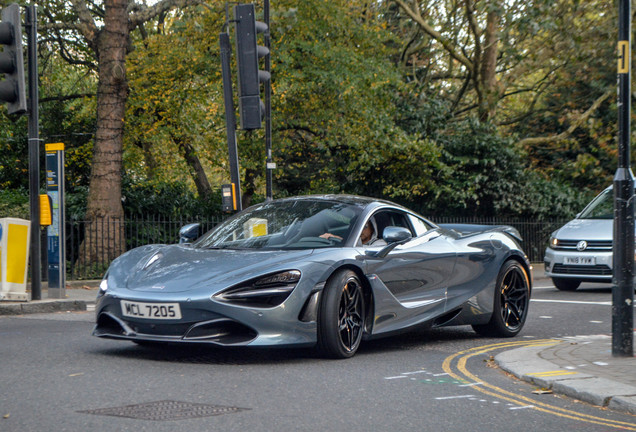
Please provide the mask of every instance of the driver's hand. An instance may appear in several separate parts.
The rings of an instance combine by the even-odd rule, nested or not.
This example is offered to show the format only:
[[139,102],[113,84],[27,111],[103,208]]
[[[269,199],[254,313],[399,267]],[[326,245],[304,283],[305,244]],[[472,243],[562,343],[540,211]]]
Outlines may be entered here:
[[319,236],[321,238],[328,239],[332,238],[338,240],[342,240],[342,237],[329,233],[325,233]]

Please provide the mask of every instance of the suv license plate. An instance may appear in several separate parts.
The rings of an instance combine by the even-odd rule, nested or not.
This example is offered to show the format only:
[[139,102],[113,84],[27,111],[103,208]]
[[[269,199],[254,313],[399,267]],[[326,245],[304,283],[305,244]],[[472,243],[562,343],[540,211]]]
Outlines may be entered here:
[[564,264],[569,265],[581,265],[592,266],[596,264],[595,259],[595,257],[588,257],[577,256],[573,257],[564,257]]
[[181,319],[180,307],[178,303],[156,303],[134,302],[121,300],[121,304],[122,314],[127,317],[149,319],[159,319],[176,320]]

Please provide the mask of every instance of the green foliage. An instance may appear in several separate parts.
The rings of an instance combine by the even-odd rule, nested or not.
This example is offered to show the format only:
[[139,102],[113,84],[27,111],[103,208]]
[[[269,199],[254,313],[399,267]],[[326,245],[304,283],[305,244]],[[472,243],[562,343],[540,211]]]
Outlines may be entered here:
[[[276,17],[280,24],[275,29],[273,51],[276,55],[272,73],[275,113],[275,155],[279,168],[276,172],[276,186],[286,194],[351,192],[379,196],[395,197],[412,193],[424,194],[432,184],[420,180],[430,172],[429,163],[435,165],[438,151],[433,143],[410,136],[396,125],[396,107],[403,84],[398,71],[389,61],[392,37],[372,13],[363,14],[363,2],[283,2],[279,4]],[[413,163],[412,155],[421,156],[419,166]],[[408,176],[401,175],[410,167]]]
[[[272,82],[274,181],[274,197],[311,193],[353,193],[392,199],[431,215],[477,215],[498,217],[567,218],[578,212],[590,197],[611,182],[616,160],[616,105],[607,101],[566,140],[523,148],[515,144],[521,137],[557,135],[615,83],[615,47],[605,42],[615,37],[615,12],[611,2],[523,1],[472,1],[479,26],[493,7],[501,14],[498,76],[501,96],[491,124],[474,121],[475,83],[464,78],[462,66],[448,59],[443,47],[420,30],[393,2],[282,0],[272,4]],[[216,3],[167,14],[161,20],[145,24],[145,36],[135,30],[127,65],[130,91],[126,121],[123,194],[126,215],[155,214],[168,218],[200,218],[220,215],[219,186],[229,178],[218,42],[225,19],[223,5]],[[63,142],[66,146],[67,216],[83,220],[91,168],[93,134],[95,130],[95,73],[90,65],[68,65],[55,50],[41,54],[41,136],[45,142]],[[11,118],[0,113],[0,214],[29,216],[24,192],[28,187],[28,155],[25,117]],[[254,203],[264,198],[265,150],[262,130],[238,133],[242,184]],[[419,2],[425,18],[468,57],[473,52],[464,8],[453,9],[447,1],[427,0]],[[195,172],[184,156],[189,152],[198,158],[214,192],[206,201],[195,193]],[[77,21],[71,9],[49,3],[59,20]],[[90,48],[69,40],[80,59],[91,60]]]
[[167,219],[191,218],[209,218],[221,216],[221,201],[220,188],[210,200],[200,200],[187,185],[181,182],[167,183],[156,181],[147,181],[134,183],[125,177],[122,194],[125,214],[130,216],[153,215]]
[[28,192],[20,189],[5,189],[0,191],[0,218],[12,217],[30,220],[30,209]]
[[26,131],[27,123],[25,117],[8,117],[3,110],[0,116],[0,189],[29,189],[29,156],[27,135]]
[[127,62],[129,82],[131,90],[128,102],[124,160],[130,175],[138,179],[158,180],[164,182],[185,182],[192,188],[194,173],[184,159],[186,146],[190,146],[206,168],[206,173],[213,183],[222,184],[221,174],[226,165],[227,151],[223,129],[224,124],[220,64],[218,53],[218,35],[223,24],[223,8],[213,11],[200,5],[184,12],[172,14],[160,25],[154,28],[148,27],[148,36],[137,42],[136,49],[130,54]]

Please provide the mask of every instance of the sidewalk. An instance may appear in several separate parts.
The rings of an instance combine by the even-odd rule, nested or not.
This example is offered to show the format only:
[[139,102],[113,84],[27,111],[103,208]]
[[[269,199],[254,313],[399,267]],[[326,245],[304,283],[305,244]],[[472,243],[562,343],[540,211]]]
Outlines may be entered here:
[[0,301],[0,316],[7,315],[16,315],[40,313],[48,313],[72,311],[86,311],[90,305],[94,305],[98,293],[99,280],[87,280],[83,281],[68,281],[66,291],[66,299],[49,299],[46,281],[42,283],[42,287],[41,300],[33,300],[26,302],[12,302]]
[[500,368],[512,374],[518,378],[536,385],[542,389],[548,390],[596,405],[636,415],[636,357],[612,357],[612,339],[610,335],[593,335],[555,340],[555,345],[520,348],[498,354],[494,359]]
[[[636,357],[613,357],[612,352],[612,335],[592,335],[555,339],[553,345],[533,346],[525,347],[503,352],[495,356],[495,361],[500,368],[523,380],[545,389],[596,405],[636,415]],[[533,264],[533,274],[534,284],[551,282],[544,276],[543,264]]]
[[[495,356],[495,361],[500,368],[523,380],[545,389],[596,405],[636,415],[636,358],[612,357],[612,340],[610,335],[592,335],[573,338],[554,339],[554,344],[525,347],[503,352]],[[72,281],[67,283],[66,299],[50,299],[43,283],[42,300],[26,302],[0,302],[0,316],[71,311],[85,311],[94,305],[100,280]],[[548,282],[543,275],[543,266],[534,264],[534,283]]]

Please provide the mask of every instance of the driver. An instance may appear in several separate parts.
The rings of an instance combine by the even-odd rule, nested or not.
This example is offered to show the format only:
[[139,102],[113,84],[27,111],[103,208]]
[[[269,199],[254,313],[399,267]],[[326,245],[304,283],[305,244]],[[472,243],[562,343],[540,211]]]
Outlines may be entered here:
[[386,245],[386,242],[384,240],[377,237],[377,225],[374,218],[372,216],[365,224],[363,228],[362,232],[360,236],[360,241],[363,246],[379,246]]

